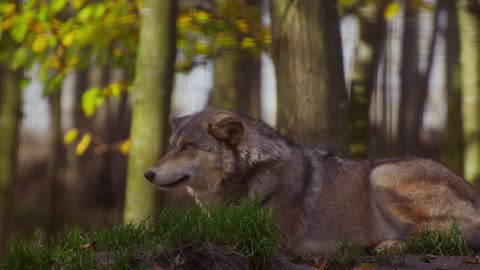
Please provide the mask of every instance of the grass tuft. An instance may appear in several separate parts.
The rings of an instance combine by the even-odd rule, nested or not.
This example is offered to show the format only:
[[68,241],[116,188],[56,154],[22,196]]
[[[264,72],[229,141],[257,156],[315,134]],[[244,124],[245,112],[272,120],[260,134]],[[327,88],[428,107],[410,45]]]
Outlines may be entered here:
[[470,256],[474,255],[474,251],[469,247],[466,241],[461,234],[457,224],[453,220],[448,229],[441,231],[436,231],[428,227],[423,228],[418,234],[406,237],[399,247],[399,251],[403,253],[422,255],[426,254],[446,256]]
[[98,269],[126,269],[142,260],[147,260],[153,258],[162,251],[176,249],[186,245],[193,246],[209,243],[226,245],[236,253],[241,255],[252,268],[258,269],[273,261],[277,253],[277,227],[270,212],[261,208],[257,202],[246,202],[240,206],[221,206],[209,208],[205,210],[198,207],[186,209],[174,209],[163,212],[138,224],[114,225],[101,229],[83,230],[77,227],[73,229],[64,237],[53,242],[51,248],[41,245],[38,241],[15,239],[0,265],[0,269]]
[[27,270],[29,269],[48,270],[50,264],[52,260],[52,255],[48,249],[36,244],[29,245],[25,244],[25,240],[16,237],[12,242],[11,246],[7,255],[0,266],[0,269],[23,270],[23,269]]
[[349,269],[353,266],[363,262],[364,258],[366,255],[365,251],[357,245],[350,242],[340,242],[332,253],[330,253],[327,259],[327,269]]

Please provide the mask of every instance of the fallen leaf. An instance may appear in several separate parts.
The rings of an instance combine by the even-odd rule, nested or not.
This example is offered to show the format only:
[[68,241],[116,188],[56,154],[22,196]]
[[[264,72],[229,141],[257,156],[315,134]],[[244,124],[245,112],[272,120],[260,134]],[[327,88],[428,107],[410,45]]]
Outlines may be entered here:
[[371,264],[367,263],[362,263],[358,265],[352,270],[377,270],[378,268]]
[[94,249],[92,250],[96,249],[97,245],[96,242],[91,242],[86,244],[85,244],[81,246],[81,249],[86,251],[87,250]]
[[400,243],[400,241],[396,240],[388,240],[380,243],[375,246],[374,249],[376,252],[392,250],[396,248],[397,248]]
[[432,254],[428,254],[424,256],[423,259],[424,262],[431,263],[437,259],[437,256],[431,255]]
[[316,260],[315,258],[311,264],[314,268],[314,269],[319,270],[326,270],[327,268],[327,260],[324,258],[317,258]]
[[475,265],[480,264],[480,256],[475,256],[475,257],[464,261],[464,264],[470,264]]

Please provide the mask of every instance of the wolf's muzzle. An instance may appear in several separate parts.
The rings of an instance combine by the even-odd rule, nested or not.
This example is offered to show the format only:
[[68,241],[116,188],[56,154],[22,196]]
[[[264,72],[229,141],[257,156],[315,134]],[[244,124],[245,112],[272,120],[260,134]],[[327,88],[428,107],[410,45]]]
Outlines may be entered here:
[[152,170],[148,170],[144,173],[144,176],[148,181],[152,182],[155,178],[156,174]]

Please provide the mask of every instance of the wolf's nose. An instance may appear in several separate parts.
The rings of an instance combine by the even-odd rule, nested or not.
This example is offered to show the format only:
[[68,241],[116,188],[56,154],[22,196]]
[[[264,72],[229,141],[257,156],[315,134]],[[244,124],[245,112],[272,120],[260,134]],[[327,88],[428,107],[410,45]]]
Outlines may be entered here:
[[152,170],[148,170],[144,173],[144,177],[151,182],[154,180],[155,176],[155,172],[152,171]]

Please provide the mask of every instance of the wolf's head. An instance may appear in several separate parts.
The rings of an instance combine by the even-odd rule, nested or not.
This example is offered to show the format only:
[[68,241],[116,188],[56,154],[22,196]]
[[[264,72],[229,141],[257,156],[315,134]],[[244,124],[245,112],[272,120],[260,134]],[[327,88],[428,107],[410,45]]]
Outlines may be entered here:
[[[252,137],[246,123],[249,119],[228,111],[208,109],[201,112],[178,118],[172,119],[173,130],[168,151],[164,157],[154,166],[145,172],[144,177],[160,189],[166,190],[188,185],[202,199],[209,201],[220,199],[218,195],[227,189],[234,189],[237,194],[241,193],[241,184],[237,183],[232,179],[239,173],[238,168],[242,145],[247,137]],[[228,188],[229,184],[236,186]],[[230,183],[225,183],[228,178]]]

